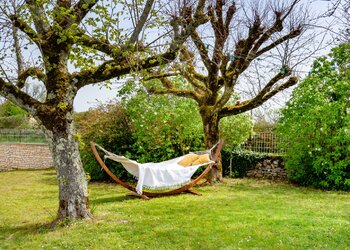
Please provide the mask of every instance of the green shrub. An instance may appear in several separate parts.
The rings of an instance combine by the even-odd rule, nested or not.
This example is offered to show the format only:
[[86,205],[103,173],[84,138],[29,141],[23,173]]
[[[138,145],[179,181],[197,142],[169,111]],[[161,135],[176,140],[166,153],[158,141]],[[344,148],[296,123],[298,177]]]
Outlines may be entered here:
[[[132,146],[134,142],[132,135],[132,128],[129,120],[126,115],[125,111],[126,110],[119,105],[113,104],[109,104],[86,112],[77,114],[75,118],[77,126],[82,142],[80,148],[81,156],[85,170],[90,176],[92,180],[109,180],[108,175],[101,169],[92,152],[89,143],[91,140],[102,146],[109,151],[119,155],[125,155],[127,156],[132,154]],[[131,177],[121,165],[111,160],[106,160],[106,164],[116,175],[122,179],[127,180]],[[100,156],[104,156],[102,152]]]
[[313,68],[313,73],[294,90],[292,97],[283,111],[277,130],[285,145],[288,149],[285,161],[289,179],[302,185],[311,186],[326,189],[333,189],[350,190],[350,104],[349,100],[350,92],[350,44],[346,44],[333,49],[328,59],[324,57],[315,61]]
[[5,101],[4,103],[0,104],[0,129],[12,129],[16,128],[19,129],[30,128],[31,126],[29,122],[28,115],[28,113],[16,105],[9,101]]
[[[237,148],[231,149],[233,148],[223,148],[222,155],[223,175],[229,177],[233,177],[242,178],[247,176],[247,171],[251,168],[255,167],[258,162],[260,162],[269,157],[267,154],[258,153],[239,149]],[[232,170],[231,168],[232,173],[230,175],[230,160],[232,164]]]
[[[109,151],[142,162],[157,162],[167,160],[179,156],[192,150],[196,150],[203,149],[203,138],[200,125],[194,121],[191,104],[178,99],[172,100],[164,96],[157,98],[148,97],[143,93],[134,96],[123,104],[129,109],[127,110],[120,104],[111,104],[83,113],[77,114],[76,118],[77,128],[81,136],[82,141],[81,148],[81,155],[85,170],[91,176],[91,180],[101,180],[108,179],[107,175],[101,169],[94,157],[89,146],[89,141],[93,141],[99,144]],[[122,179],[132,181],[133,178],[121,165],[110,160],[107,160],[107,165],[116,175]]]
[[0,129],[21,129],[30,128],[30,125],[28,121],[28,117],[23,115],[13,115],[15,116],[0,117]]
[[19,107],[13,103],[9,101],[6,101],[0,105],[0,117],[20,116],[26,116],[28,113],[24,110]]
[[240,145],[248,139],[251,133],[253,125],[253,122],[250,115],[246,114],[238,114],[240,115],[229,116],[221,119],[220,122],[219,127],[220,135],[220,139],[223,139],[225,143],[225,147],[234,148],[238,147]]
[[150,95],[141,87],[129,81],[120,92],[122,99],[122,104],[125,108],[128,117],[132,123],[134,143],[133,148],[134,153],[133,158],[141,162],[159,162],[180,156],[191,151],[199,150],[204,148],[202,126],[197,105],[194,101],[187,98],[182,98],[164,95],[158,95],[154,96]]

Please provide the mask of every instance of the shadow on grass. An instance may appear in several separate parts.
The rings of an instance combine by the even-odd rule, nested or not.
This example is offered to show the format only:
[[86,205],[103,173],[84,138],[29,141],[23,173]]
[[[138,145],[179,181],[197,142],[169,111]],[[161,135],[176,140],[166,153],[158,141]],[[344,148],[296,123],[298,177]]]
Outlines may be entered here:
[[48,176],[56,176],[56,173],[54,167],[52,167],[45,170],[51,170],[50,172],[46,171],[48,172],[43,173],[43,175]]
[[101,204],[117,202],[121,202],[129,200],[139,199],[140,198],[125,195],[118,196],[114,196],[102,198],[99,198],[91,199],[91,204],[93,205],[97,205]]
[[29,224],[18,226],[0,226],[0,232],[3,237],[4,240],[10,240],[15,237],[21,237],[31,235],[45,234],[53,230],[51,223],[39,223],[35,224]]
[[44,177],[40,179],[40,182],[43,184],[52,186],[51,185],[57,186],[58,185],[58,181],[56,177]]
[[45,169],[50,171],[46,171],[42,173],[42,178],[40,180],[41,183],[49,185],[56,185],[54,186],[58,185],[58,183],[56,173],[54,169],[55,168],[51,168],[49,169]]

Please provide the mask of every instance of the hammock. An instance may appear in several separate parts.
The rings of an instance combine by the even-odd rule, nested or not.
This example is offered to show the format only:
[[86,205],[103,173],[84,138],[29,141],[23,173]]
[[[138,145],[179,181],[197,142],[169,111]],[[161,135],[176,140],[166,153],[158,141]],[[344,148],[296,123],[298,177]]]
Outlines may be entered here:
[[[213,146],[210,150],[194,152],[186,155],[162,162],[154,163],[153,162],[147,163],[139,163],[136,161],[112,153],[95,143],[90,142],[91,147],[94,154],[101,167],[118,183],[130,190],[137,193],[134,195],[146,198],[150,197],[175,194],[181,192],[186,192],[195,193],[189,190],[189,189],[208,173],[218,157],[222,146],[221,142]],[[108,168],[97,152],[96,147],[97,147],[105,153],[104,158],[116,161],[122,164],[126,170],[138,179],[136,188],[130,186],[115,176]],[[211,158],[200,157],[207,160],[205,162],[201,161],[194,161],[193,164],[185,167],[179,163],[183,162],[190,157],[195,155],[204,156],[205,154],[209,154]],[[152,189],[167,189],[177,187],[182,186],[182,187],[175,190],[161,193],[155,193],[143,192],[143,188]],[[192,182],[191,178],[198,168],[205,165],[209,165],[200,176]],[[212,155],[213,148],[217,148],[215,156]]]

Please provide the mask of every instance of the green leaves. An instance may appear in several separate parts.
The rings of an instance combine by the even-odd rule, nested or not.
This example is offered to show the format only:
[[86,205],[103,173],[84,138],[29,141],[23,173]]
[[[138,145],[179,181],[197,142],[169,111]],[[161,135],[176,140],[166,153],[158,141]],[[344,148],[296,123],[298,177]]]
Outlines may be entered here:
[[350,178],[350,133],[349,135],[350,121],[349,111],[350,105],[350,76],[349,72],[350,54],[350,44],[344,44],[333,49],[329,57],[322,57],[315,61],[313,67],[313,74],[301,83],[294,91],[291,100],[287,103],[287,107],[282,112],[282,116],[279,123],[278,131],[284,142],[285,146],[289,149],[287,153],[286,166],[290,179],[304,185],[311,185],[316,187],[329,189],[332,188],[350,190],[349,182]]
[[141,161],[157,161],[166,160],[180,155],[186,153],[190,150],[196,150],[202,148],[203,144],[203,137],[201,121],[196,103],[192,100],[185,98],[180,98],[172,96],[150,96],[141,86],[137,86],[130,81],[125,87],[121,89],[119,93],[123,96],[123,104],[126,107],[127,113],[131,120],[134,128],[133,135],[136,141],[134,147]]
[[19,116],[24,116],[28,114],[28,113],[16,105],[9,101],[7,101],[0,105],[0,117],[7,117],[21,115]]
[[220,120],[219,128],[220,134],[220,138],[224,140],[225,142],[225,146],[233,148],[235,148],[240,145],[245,141],[246,141],[250,134],[253,126],[253,122],[250,115],[246,114],[241,114],[239,115],[231,116],[223,118]]
[[[136,141],[135,147],[144,161],[166,160],[186,153],[190,150],[198,150],[203,147],[203,125],[198,108],[198,104],[193,100],[189,98],[183,98],[172,95],[160,95],[150,96],[145,90],[143,86],[140,86],[131,81],[118,92],[133,124],[134,131],[133,135]],[[243,114],[225,118],[220,121],[220,138],[224,139],[226,144],[231,147],[235,147],[239,145],[248,137],[251,130],[252,122],[250,116]],[[186,83],[183,78],[179,77],[172,80],[175,87],[181,89]],[[158,80],[154,80],[155,84]]]

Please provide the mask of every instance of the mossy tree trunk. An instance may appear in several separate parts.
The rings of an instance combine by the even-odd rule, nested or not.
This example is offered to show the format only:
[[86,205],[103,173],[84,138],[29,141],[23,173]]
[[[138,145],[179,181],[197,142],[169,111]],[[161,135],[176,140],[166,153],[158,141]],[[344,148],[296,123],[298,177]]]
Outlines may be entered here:
[[[219,140],[219,124],[220,120],[217,114],[212,114],[211,110],[206,109],[202,109],[200,113],[201,113],[205,143],[207,149],[212,148]],[[218,159],[219,159],[212,169],[209,175],[209,180],[210,182],[221,181],[222,179],[222,173],[221,154]]]
[[71,46],[68,44],[61,43],[54,46],[48,46],[43,48],[44,51],[51,51],[47,53],[47,69],[48,67],[47,81],[51,83],[47,87],[47,92],[46,105],[41,105],[34,115],[40,122],[46,135],[53,158],[58,181],[59,191],[59,206],[55,223],[62,222],[67,222],[78,219],[86,219],[92,217],[88,207],[88,199],[87,182],[80,156],[79,149],[79,141],[77,140],[73,117],[73,103],[77,90],[71,81],[67,65]]
[[87,186],[87,181],[80,157],[78,141],[74,137],[75,133],[73,124],[67,120],[67,126],[65,130],[61,128],[58,129],[54,127],[52,131],[46,131],[50,147],[53,157],[58,180],[59,190],[59,206],[56,220],[59,221],[72,220],[93,217],[89,211],[89,202]]

